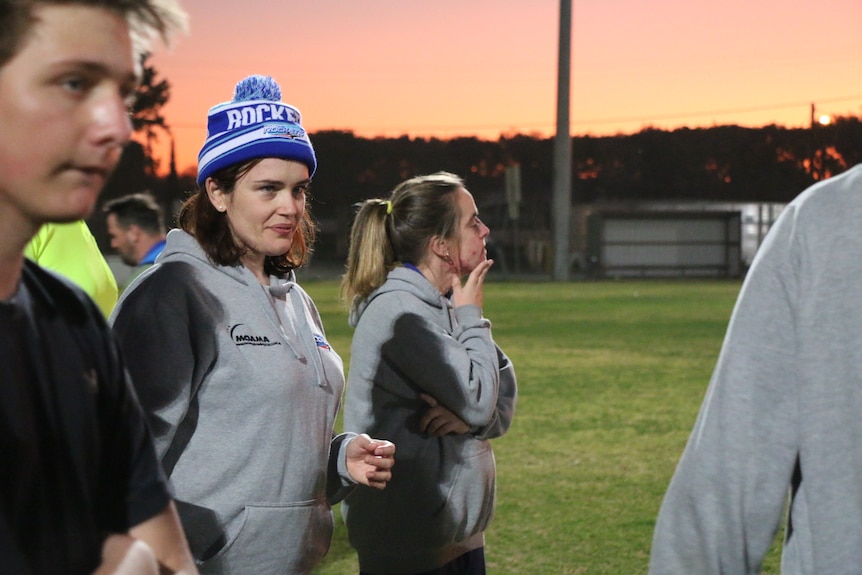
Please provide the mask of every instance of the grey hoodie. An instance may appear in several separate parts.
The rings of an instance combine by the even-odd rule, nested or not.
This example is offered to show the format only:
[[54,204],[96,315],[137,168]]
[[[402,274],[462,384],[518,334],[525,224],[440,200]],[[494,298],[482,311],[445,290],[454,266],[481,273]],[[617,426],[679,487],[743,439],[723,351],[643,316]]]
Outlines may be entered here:
[[333,525],[329,508],[342,484],[335,461],[343,461],[344,435],[333,440],[332,431],[344,384],[342,361],[327,343],[318,312],[308,295],[290,278],[271,277],[270,295],[246,267],[213,266],[192,236],[178,229],[168,233],[167,245],[157,264],[142,274],[126,289],[111,319],[122,346],[138,394],[153,430],[159,455],[172,481],[183,524],[202,574],[289,574],[310,572],[328,549]]
[[[355,325],[344,417],[345,429],[366,429],[371,435],[390,438],[397,447],[397,463],[391,480],[384,491],[357,490],[341,504],[351,543],[358,551],[361,570],[371,573],[414,573],[434,569],[464,553],[483,545],[483,533],[493,514],[495,486],[495,462],[488,439],[506,433],[513,415],[518,390],[512,365],[492,339],[490,325],[476,305],[454,308],[420,273],[402,266],[390,272],[386,282],[358,307],[350,322]],[[473,428],[471,433],[437,438],[419,431],[419,419],[429,406],[418,395],[423,392],[433,396]]]
[[[743,285],[701,410],[662,505],[655,529],[649,572],[653,575],[757,574],[783,518],[788,519],[780,573],[787,575],[862,574],[862,346],[862,167],[858,166],[808,189],[787,206],[760,248]],[[785,508],[790,494],[789,516]]]

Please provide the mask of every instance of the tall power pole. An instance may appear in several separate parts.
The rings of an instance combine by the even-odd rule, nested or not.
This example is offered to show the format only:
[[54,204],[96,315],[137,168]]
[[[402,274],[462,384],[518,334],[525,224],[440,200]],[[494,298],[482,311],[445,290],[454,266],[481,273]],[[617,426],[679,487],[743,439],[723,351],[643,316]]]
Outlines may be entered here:
[[570,238],[571,187],[571,146],[570,123],[570,85],[572,0],[560,0],[559,32],[558,78],[557,91],[557,115],[556,134],[554,144],[554,156],[552,216],[553,244],[553,280],[558,281],[568,281]]

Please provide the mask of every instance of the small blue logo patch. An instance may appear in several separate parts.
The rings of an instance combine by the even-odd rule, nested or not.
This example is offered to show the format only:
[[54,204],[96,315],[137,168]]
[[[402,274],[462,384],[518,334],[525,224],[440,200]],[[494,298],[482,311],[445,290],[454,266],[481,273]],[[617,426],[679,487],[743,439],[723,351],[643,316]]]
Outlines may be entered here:
[[321,335],[315,334],[314,335],[314,339],[317,346],[324,349],[331,350],[330,346]]

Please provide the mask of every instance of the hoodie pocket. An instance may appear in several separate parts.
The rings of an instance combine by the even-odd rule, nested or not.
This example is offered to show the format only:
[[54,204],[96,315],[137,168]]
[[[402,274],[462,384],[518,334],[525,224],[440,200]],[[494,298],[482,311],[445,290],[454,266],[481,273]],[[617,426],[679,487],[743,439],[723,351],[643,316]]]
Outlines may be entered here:
[[[212,557],[200,564],[200,574],[246,574],[265,575],[310,573],[328,551],[333,530],[332,515],[324,500],[316,500],[282,505],[249,505],[232,521],[240,525],[234,537]],[[233,531],[237,525],[228,525],[228,532]]]
[[478,450],[466,455],[457,467],[457,471],[448,489],[443,515],[448,516],[452,528],[445,543],[459,542],[486,530],[493,516],[495,495],[495,464],[493,452],[487,442],[480,442]]

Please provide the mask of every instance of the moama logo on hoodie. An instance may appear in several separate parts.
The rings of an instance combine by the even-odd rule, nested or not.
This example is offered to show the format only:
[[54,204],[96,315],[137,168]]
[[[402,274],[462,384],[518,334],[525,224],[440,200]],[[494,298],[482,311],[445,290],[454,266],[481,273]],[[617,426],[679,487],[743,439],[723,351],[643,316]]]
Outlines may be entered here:
[[240,323],[234,325],[229,328],[229,333],[231,338],[237,346],[251,345],[258,346],[270,346],[281,345],[280,341],[275,341],[271,340],[265,335],[257,335],[250,333],[245,324]]

